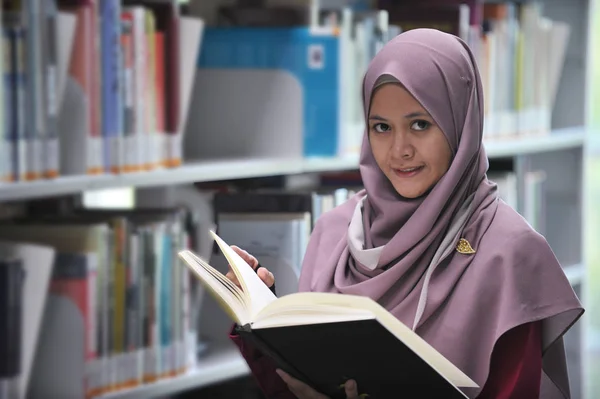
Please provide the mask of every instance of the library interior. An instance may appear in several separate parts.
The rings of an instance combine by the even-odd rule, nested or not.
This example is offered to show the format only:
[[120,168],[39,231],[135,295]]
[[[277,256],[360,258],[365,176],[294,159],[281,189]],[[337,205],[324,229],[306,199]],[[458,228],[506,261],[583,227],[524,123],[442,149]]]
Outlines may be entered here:
[[[436,29],[463,42],[473,56],[482,87],[482,141],[489,165],[486,178],[497,185],[497,198],[515,210],[531,228],[544,237],[585,312],[561,337],[568,374],[566,399],[600,399],[600,0],[3,0],[0,12],[3,32],[0,89],[0,223],[0,399],[50,398],[101,399],[269,398],[257,372],[232,339],[232,319],[177,253],[188,249],[225,275],[230,266],[210,232],[250,253],[275,276],[277,297],[298,292],[311,235],[320,218],[363,193],[363,140],[369,128],[363,105],[363,77],[379,52],[394,38],[418,28]],[[527,280],[528,289],[542,292],[543,269],[538,282]]]

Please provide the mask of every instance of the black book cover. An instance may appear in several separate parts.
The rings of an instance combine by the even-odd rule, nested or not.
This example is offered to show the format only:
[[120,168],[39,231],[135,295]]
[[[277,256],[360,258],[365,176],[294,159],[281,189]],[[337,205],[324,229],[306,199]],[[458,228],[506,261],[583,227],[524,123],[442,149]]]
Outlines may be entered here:
[[240,337],[256,347],[264,354],[272,358],[279,368],[333,399],[345,399],[342,385],[349,379],[355,379],[360,393],[369,399],[406,398],[429,398],[462,399],[467,397],[430,366],[418,355],[405,345],[376,320],[360,320],[356,321],[267,328],[254,330],[248,325],[235,329]]

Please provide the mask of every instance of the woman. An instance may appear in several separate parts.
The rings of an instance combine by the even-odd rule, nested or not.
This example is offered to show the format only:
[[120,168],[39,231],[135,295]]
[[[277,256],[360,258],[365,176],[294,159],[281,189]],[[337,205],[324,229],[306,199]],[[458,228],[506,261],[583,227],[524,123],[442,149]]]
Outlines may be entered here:
[[[471,398],[570,398],[562,336],[583,313],[582,307],[545,239],[534,231],[519,214],[498,198],[496,185],[486,179],[488,160],[482,144],[483,118],[483,98],[482,85],[473,55],[466,44],[455,36],[429,29],[414,29],[395,37],[374,57],[364,78],[363,96],[367,126],[360,158],[360,170],[365,189],[318,220],[306,252],[299,284],[300,291],[336,292],[369,296],[414,330],[474,380],[481,388],[464,391]],[[245,346],[233,335],[259,383],[269,398],[324,398],[320,394],[278,370],[256,351]],[[347,397],[357,397],[361,381],[348,381]],[[258,273],[270,287],[274,281],[273,274],[261,268]],[[259,262],[241,249],[236,249],[254,268]]]

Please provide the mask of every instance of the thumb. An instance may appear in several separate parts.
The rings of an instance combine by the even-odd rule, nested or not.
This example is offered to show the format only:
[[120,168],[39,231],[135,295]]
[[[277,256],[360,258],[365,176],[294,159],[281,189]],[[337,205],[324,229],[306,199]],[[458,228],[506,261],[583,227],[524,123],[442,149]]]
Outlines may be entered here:
[[346,398],[349,399],[357,399],[359,398],[357,386],[356,382],[353,380],[348,380],[345,384],[345,388]]

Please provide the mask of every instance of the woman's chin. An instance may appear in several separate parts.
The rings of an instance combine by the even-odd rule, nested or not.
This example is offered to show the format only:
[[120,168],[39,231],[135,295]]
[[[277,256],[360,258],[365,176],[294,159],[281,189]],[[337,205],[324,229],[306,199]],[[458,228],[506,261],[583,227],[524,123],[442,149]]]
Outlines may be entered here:
[[426,194],[427,190],[421,189],[408,189],[405,187],[400,188],[396,187],[396,192],[397,192],[400,197],[407,199],[417,199],[421,197],[425,194]]
[[433,182],[430,179],[420,178],[417,175],[410,179],[400,178],[394,175],[387,177],[399,196],[404,199],[415,200],[427,195],[436,185],[437,181]]

